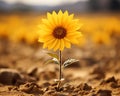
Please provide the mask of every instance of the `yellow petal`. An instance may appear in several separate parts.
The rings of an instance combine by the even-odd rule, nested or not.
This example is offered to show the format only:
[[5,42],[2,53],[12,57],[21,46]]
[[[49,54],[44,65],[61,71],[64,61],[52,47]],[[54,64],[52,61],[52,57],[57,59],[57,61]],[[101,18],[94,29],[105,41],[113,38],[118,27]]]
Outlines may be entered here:
[[55,11],[54,10],[52,14],[53,16],[53,20],[56,26],[57,24],[58,26],[58,20],[57,15]]
[[64,27],[68,29],[69,25],[72,23],[73,24],[72,20],[73,22],[72,18],[73,20],[74,14],[71,14],[71,15],[65,18],[64,16],[63,19],[63,20],[66,19],[66,21],[64,21]]
[[75,14],[71,14],[70,16],[69,14],[68,20],[71,20],[72,22],[74,15]]
[[[43,24],[49,28],[52,29],[53,28],[51,23],[46,19],[42,19]],[[41,28],[43,29],[42,26]]]
[[60,41],[61,40],[57,39],[57,43],[55,47],[54,46],[54,51],[57,51],[55,50],[60,49]]
[[67,18],[68,16],[68,11],[65,11],[64,14]]
[[55,39],[51,39],[51,40],[44,42],[43,48],[47,48],[48,47],[49,49],[49,45],[51,45],[54,40]]
[[58,23],[60,27],[62,23],[62,20],[63,14],[61,10],[58,12]]
[[54,48],[55,47],[57,43],[57,39],[53,39],[55,40],[51,42],[50,46],[48,46],[48,48],[49,50]]
[[68,32],[67,37],[75,37],[73,38],[77,37],[81,37],[82,35],[82,33],[80,32],[75,31],[77,32]]
[[75,44],[79,44],[79,39],[77,38],[71,37],[67,37],[67,38],[71,43]]
[[71,46],[70,42],[68,40],[64,39],[64,44],[66,48],[70,48]]
[[51,40],[55,38],[51,35],[46,35],[42,36],[39,36],[39,40],[37,41],[42,42],[49,42],[47,41]]
[[60,50],[62,51],[63,50],[65,46],[64,45],[64,40],[62,38],[60,41]]
[[53,29],[55,26],[54,19],[53,15],[48,12],[47,15],[48,21],[52,27]]

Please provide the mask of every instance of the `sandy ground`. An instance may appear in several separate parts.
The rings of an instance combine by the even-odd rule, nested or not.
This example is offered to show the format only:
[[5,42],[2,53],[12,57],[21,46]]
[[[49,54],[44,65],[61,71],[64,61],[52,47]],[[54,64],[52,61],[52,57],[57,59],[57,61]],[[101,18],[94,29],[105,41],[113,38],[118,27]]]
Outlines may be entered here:
[[63,74],[65,80],[63,81],[60,89],[58,91],[57,87],[57,83],[54,80],[58,78],[59,66],[56,64],[50,63],[52,64],[44,64],[44,62],[50,58],[46,53],[47,51],[42,49],[40,44],[38,44],[28,45],[22,42],[23,43],[12,43],[8,41],[5,39],[1,39],[0,42],[0,96],[120,96],[120,62],[119,58],[115,58],[115,56],[112,56],[114,52],[114,50],[107,48],[103,50],[102,48],[98,48],[94,47],[94,49],[86,48],[81,48],[73,46],[71,49],[65,49],[62,56],[64,61],[68,58],[74,58],[79,59],[79,62],[75,63],[64,69]]

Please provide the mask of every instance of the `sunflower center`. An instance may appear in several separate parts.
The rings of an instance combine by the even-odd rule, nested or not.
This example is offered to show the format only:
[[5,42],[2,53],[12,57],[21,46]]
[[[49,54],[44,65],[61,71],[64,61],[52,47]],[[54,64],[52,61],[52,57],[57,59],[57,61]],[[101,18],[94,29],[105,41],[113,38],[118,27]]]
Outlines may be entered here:
[[56,27],[53,32],[53,36],[56,38],[61,39],[65,37],[66,35],[66,29],[62,27]]

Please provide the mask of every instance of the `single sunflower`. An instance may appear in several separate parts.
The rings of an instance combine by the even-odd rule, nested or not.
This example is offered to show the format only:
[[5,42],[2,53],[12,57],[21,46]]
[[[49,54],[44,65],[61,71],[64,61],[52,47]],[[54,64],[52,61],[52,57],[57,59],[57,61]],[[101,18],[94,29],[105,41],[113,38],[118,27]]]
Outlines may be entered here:
[[38,35],[39,33],[39,40],[37,41],[42,42],[44,43],[43,48],[48,48],[49,50],[52,49],[55,51],[58,50],[62,50],[60,51],[64,50],[65,46],[66,48],[70,48],[71,47],[71,43],[74,44],[79,44],[79,41],[82,35],[81,36],[81,32],[77,31],[80,29],[81,25],[82,24],[80,24],[78,19],[73,19],[74,14],[69,15],[67,10],[66,12],[65,10],[64,14],[61,10],[58,13],[58,14],[54,11],[51,13],[53,14],[47,13],[47,19],[42,19],[42,24],[39,25],[40,31],[39,29]]

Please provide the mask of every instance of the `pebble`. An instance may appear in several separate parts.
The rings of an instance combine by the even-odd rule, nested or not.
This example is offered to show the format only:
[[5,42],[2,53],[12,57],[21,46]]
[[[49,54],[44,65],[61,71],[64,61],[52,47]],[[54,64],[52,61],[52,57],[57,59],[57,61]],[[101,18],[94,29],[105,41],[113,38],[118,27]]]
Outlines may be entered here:
[[22,80],[22,76],[21,75],[17,70],[13,69],[6,69],[2,68],[4,69],[0,69],[0,83],[8,85],[13,85],[17,83],[17,81]]

